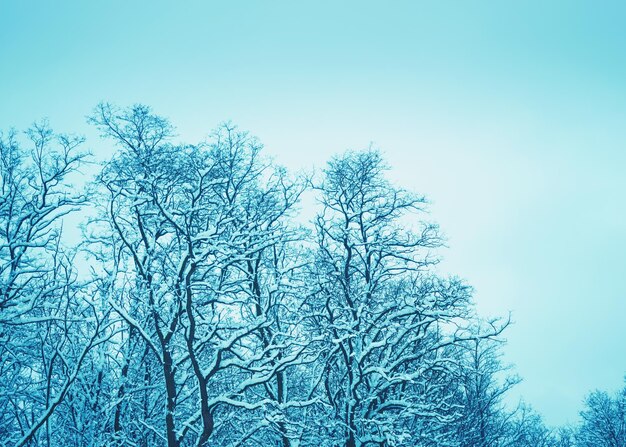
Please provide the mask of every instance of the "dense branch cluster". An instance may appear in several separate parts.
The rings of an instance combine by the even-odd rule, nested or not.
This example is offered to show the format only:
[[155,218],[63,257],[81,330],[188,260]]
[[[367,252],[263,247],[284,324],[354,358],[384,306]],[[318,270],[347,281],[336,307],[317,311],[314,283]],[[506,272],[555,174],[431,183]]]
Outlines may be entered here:
[[[89,200],[68,182],[86,160],[80,149],[82,140],[53,133],[44,123],[28,131],[29,144],[23,146],[14,132],[0,138],[0,446],[277,446],[288,447],[435,446],[482,447],[572,445],[624,446],[624,399],[592,394],[580,431],[549,432],[530,408],[504,409],[503,396],[517,381],[500,362],[500,336],[507,322],[482,321],[473,310],[470,287],[460,279],[436,274],[437,249],[443,244],[437,226],[425,220],[426,199],[394,186],[386,177],[387,168],[378,151],[349,152],[333,158],[318,176],[294,176],[264,157],[259,141],[228,123],[219,127],[205,144],[176,144],[171,124],[142,105],[123,110],[101,103],[89,120],[116,149],[90,188]],[[82,237],[68,245],[62,232],[63,217],[86,206],[93,211]],[[310,224],[299,219],[299,202],[305,192],[317,197],[317,216]],[[615,428],[602,425],[607,412],[616,413]]]

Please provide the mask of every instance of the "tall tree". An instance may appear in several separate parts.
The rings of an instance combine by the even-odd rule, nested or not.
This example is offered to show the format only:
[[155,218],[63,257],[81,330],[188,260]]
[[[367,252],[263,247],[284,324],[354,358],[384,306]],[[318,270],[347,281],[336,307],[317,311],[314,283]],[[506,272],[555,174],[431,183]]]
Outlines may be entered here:
[[100,318],[96,305],[87,294],[81,293],[74,266],[74,254],[62,245],[62,219],[85,203],[85,197],[73,190],[67,178],[79,168],[85,155],[78,151],[83,139],[54,133],[46,123],[33,125],[26,133],[31,150],[24,150],[15,131],[0,139],[0,404],[2,411],[0,418],[0,439],[3,444],[20,446],[30,443],[49,446],[59,444],[56,412],[70,392],[90,349],[103,341],[98,339]]
[[423,221],[417,226],[411,225],[413,216],[424,212],[425,199],[393,186],[385,177],[386,167],[379,152],[369,151],[351,152],[330,161],[319,189],[323,208],[316,221],[318,258],[316,265],[317,287],[316,300],[319,322],[328,344],[321,387],[329,409],[323,429],[332,444],[339,443],[348,447],[367,445],[421,445],[428,442],[444,446],[445,423],[452,420],[454,403],[449,385],[452,376],[447,371],[453,362],[445,353],[446,348],[466,338],[468,321],[472,317],[469,288],[458,279],[444,279],[434,274],[432,268],[438,259],[432,252],[442,244],[436,226]]
[[[435,267],[442,242],[437,226],[426,221],[426,199],[393,185],[386,177],[387,167],[378,151],[349,152],[331,159],[318,182],[292,176],[264,156],[259,141],[229,123],[219,126],[203,144],[176,143],[173,125],[141,104],[123,109],[100,103],[89,120],[116,149],[92,184],[93,208],[81,251],[65,249],[61,230],[65,217],[88,203],[68,182],[83,163],[79,139],[55,134],[45,125],[35,125],[28,133],[32,150],[23,150],[14,132],[0,139],[0,406],[0,446],[199,446],[362,447],[366,446],[475,447],[551,445],[566,438],[553,436],[533,411],[506,412],[500,401],[515,380],[501,382],[497,336],[506,325],[495,322],[481,326],[471,303],[471,288],[458,278],[442,276]],[[299,199],[307,191],[317,195],[319,212],[309,227],[298,218]],[[595,404],[583,413],[593,419]]]
[[[246,439],[273,428],[288,446],[284,424],[269,425],[263,416],[274,405],[281,411],[287,406],[282,383],[287,367],[299,362],[307,347],[306,340],[290,326],[285,306],[295,298],[289,279],[294,274],[289,244],[297,238],[296,232],[286,224],[302,190],[302,185],[290,181],[284,171],[265,162],[260,155],[261,146],[257,140],[229,125],[222,126],[214,133],[211,143],[202,145],[175,145],[171,143],[172,129],[168,122],[141,105],[121,111],[102,103],[91,121],[118,144],[120,152],[104,170],[99,180],[108,192],[107,217],[112,234],[121,248],[117,264],[108,270],[118,284],[109,302],[128,327],[119,392],[120,400],[127,396],[126,385],[133,347],[139,340],[160,372],[150,371],[150,380],[163,389],[162,423],[155,420],[145,421],[146,426],[166,439],[169,447],[188,444],[191,438],[195,445],[203,446],[216,437],[226,444],[234,434]],[[236,415],[243,411],[252,419],[261,419],[257,424],[233,425]],[[115,431],[121,435],[124,429],[118,424]]]

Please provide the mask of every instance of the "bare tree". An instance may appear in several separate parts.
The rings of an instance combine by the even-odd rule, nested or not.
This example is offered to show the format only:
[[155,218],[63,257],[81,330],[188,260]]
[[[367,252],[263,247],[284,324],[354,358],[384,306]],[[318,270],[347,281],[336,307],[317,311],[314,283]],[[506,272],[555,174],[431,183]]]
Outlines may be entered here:
[[509,432],[508,428],[515,415],[515,411],[508,411],[503,404],[503,399],[507,392],[521,380],[516,376],[507,374],[510,367],[502,365],[500,349],[503,342],[498,340],[479,338],[475,338],[457,346],[457,353],[461,356],[458,369],[459,377],[459,404],[461,408],[457,424],[458,436],[461,446],[468,447],[496,447],[505,445]]
[[[251,418],[262,418],[274,404],[281,412],[287,405],[282,384],[287,367],[299,362],[307,347],[306,339],[284,320],[286,305],[294,296],[289,280],[294,268],[289,259],[289,244],[297,235],[286,223],[303,187],[289,180],[283,170],[275,168],[260,158],[261,145],[253,138],[229,125],[221,126],[207,145],[175,145],[171,143],[172,129],[168,122],[141,105],[121,112],[104,103],[98,107],[91,121],[118,144],[120,152],[104,170],[99,182],[108,190],[107,220],[120,248],[118,260],[108,271],[115,283],[109,302],[128,327],[120,384],[118,395],[121,403],[127,395],[126,382],[136,340],[141,340],[152,361],[161,370],[159,379],[151,372],[150,379],[164,390],[163,424],[150,420],[144,421],[146,428],[166,440],[169,447],[185,444],[192,438],[197,446],[204,446],[215,436],[227,439],[232,432],[246,440],[273,426],[266,420],[251,426],[232,426],[238,412],[247,412]],[[285,434],[284,423],[275,425],[277,433]],[[124,429],[116,422],[115,430],[120,436]],[[288,445],[288,439],[283,436],[283,445]]]
[[442,426],[452,421],[454,401],[449,385],[452,378],[447,372],[453,361],[444,350],[469,336],[468,323],[472,317],[469,288],[458,279],[444,279],[435,275],[431,268],[438,260],[432,251],[442,244],[436,226],[422,221],[413,231],[409,218],[424,211],[425,199],[393,186],[383,177],[386,167],[379,153],[370,151],[350,152],[334,159],[328,165],[320,189],[323,208],[316,221],[318,244],[316,310],[321,330],[327,337],[328,349],[321,384],[328,410],[322,429],[331,443],[340,443],[348,447],[367,445],[412,445],[429,442],[444,446]]
[[626,446],[626,386],[612,397],[604,391],[595,391],[588,396],[585,402],[585,408],[581,413],[582,421],[576,437],[578,444],[582,447],[622,447]]
[[508,425],[509,432],[502,445],[514,447],[552,447],[557,445],[557,438],[555,438],[553,431],[546,427],[540,415],[530,406],[525,404],[521,404],[518,409],[516,409],[514,417]]
[[[386,177],[387,167],[378,151],[349,152],[330,160],[319,182],[293,176],[264,156],[259,141],[229,123],[219,126],[204,143],[178,143],[170,122],[141,104],[124,109],[100,103],[89,120],[116,149],[92,186],[92,216],[79,249],[64,249],[61,228],[66,216],[86,204],[86,198],[68,183],[85,159],[78,149],[83,140],[55,134],[42,124],[28,131],[32,151],[23,151],[14,132],[0,139],[0,401],[0,445],[128,446],[345,446],[496,447],[554,444],[557,440],[533,411],[505,412],[500,400],[516,380],[497,381],[502,372],[496,339],[507,323],[481,323],[472,307],[471,288],[461,279],[436,274],[437,252],[442,243],[437,226],[426,221],[426,199],[393,185]],[[319,213],[310,227],[297,221],[299,199],[307,189],[318,196]]]
[[86,295],[80,293],[78,278],[73,267],[74,255],[61,244],[63,218],[84,204],[86,197],[74,192],[67,178],[80,167],[85,155],[77,151],[83,139],[53,133],[46,123],[36,124],[26,132],[31,147],[30,151],[23,150],[14,131],[0,139],[0,404],[3,409],[0,419],[0,438],[4,444],[21,446],[31,442],[50,446],[56,442],[52,434],[60,427],[53,416],[70,391],[90,350],[104,340],[99,339],[100,315],[95,303]]

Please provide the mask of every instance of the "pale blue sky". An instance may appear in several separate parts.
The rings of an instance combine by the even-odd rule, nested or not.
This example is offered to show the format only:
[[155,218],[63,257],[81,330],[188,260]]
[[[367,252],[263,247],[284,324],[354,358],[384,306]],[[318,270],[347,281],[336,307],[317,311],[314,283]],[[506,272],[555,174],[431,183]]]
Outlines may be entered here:
[[593,388],[617,389],[626,373],[626,174],[626,3],[589,1],[398,2],[156,1],[0,1],[0,128],[24,128],[34,120],[47,116],[56,129],[86,134],[96,155],[107,156],[84,118],[101,99],[124,105],[141,102],[172,119],[184,140],[201,140],[219,121],[231,120],[260,137],[270,154],[291,168],[321,166],[332,153],[373,143],[385,151],[398,183],[427,195],[432,200],[432,219],[438,221],[450,240],[445,265],[475,286],[477,304],[483,313],[505,314],[511,309],[516,324],[508,330],[506,356],[525,380],[515,391],[538,409],[551,425],[576,420],[583,396]]

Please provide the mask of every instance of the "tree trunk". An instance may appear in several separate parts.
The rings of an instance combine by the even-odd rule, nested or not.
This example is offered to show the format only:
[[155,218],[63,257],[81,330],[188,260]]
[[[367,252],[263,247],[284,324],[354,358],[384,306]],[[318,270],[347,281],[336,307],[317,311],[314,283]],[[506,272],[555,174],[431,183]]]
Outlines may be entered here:
[[175,429],[175,423],[174,419],[176,391],[174,373],[172,370],[172,359],[171,354],[163,345],[163,366],[167,397],[166,395],[166,413],[165,420],[166,424],[167,442],[168,447],[178,447],[178,442]]

